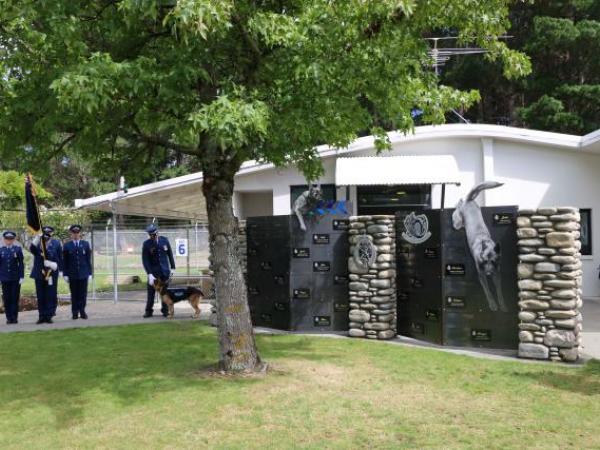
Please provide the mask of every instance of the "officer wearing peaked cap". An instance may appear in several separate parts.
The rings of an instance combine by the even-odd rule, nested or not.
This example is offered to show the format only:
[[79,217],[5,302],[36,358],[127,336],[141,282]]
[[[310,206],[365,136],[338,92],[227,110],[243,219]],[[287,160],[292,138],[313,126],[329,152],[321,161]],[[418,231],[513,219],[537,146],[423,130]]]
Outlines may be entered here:
[[85,319],[89,318],[85,310],[87,299],[87,293],[88,283],[92,276],[91,245],[86,241],[81,239],[81,234],[82,226],[74,224],[70,226],[69,229],[71,240],[64,245],[63,252],[64,279],[69,285],[71,294],[72,320],[80,318]]
[[[55,315],[57,307],[57,287],[59,272],[63,271],[63,255],[61,242],[55,239],[51,239],[54,228],[50,226],[42,227],[43,236],[37,235],[33,240],[29,248],[34,257],[34,263],[30,277],[35,280],[36,292],[38,304],[39,319],[37,323],[52,323],[52,317]],[[44,239],[46,243],[46,257],[43,256],[40,239]],[[50,270],[50,275],[46,276],[46,270]]]
[[15,244],[16,233],[12,231],[5,231],[3,234],[4,246],[0,248],[0,281],[2,285],[2,294],[7,324],[17,324],[18,315],[20,292],[20,286],[24,279],[24,258],[21,246]]
[[[152,224],[145,229],[150,238],[143,242],[142,255],[142,260],[145,271],[148,275],[147,298],[146,311],[144,317],[152,317],[154,301],[156,292],[153,286],[156,278],[166,282],[170,279],[171,269],[175,270],[175,263],[171,247],[167,237],[159,236],[157,226]],[[165,318],[168,314],[168,309],[167,305],[161,302],[161,312]]]

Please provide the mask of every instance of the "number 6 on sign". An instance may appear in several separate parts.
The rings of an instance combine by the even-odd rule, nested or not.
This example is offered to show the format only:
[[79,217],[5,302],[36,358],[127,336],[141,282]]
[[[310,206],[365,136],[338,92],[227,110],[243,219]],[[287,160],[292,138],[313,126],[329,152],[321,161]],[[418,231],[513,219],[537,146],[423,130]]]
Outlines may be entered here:
[[186,257],[188,254],[188,240],[186,239],[176,239],[176,256]]

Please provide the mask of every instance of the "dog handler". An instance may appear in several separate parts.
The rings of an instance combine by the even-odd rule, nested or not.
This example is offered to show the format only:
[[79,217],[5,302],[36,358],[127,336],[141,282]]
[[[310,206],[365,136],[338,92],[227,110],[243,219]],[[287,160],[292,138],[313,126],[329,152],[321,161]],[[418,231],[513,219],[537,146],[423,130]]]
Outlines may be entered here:
[[[167,283],[171,274],[171,270],[175,270],[175,263],[171,247],[167,237],[159,236],[157,226],[152,224],[145,228],[150,237],[143,243],[142,254],[142,260],[144,268],[148,276],[147,297],[147,303],[144,318],[152,317],[154,301],[156,292],[154,286],[155,279],[159,279],[164,282]],[[161,301],[161,312],[164,317],[168,317],[168,306]]]
[[85,319],[89,318],[85,310],[87,297],[87,291],[88,283],[92,277],[91,248],[89,243],[81,238],[81,225],[71,225],[69,229],[71,241],[66,243],[63,250],[64,272],[64,280],[69,286],[71,294],[72,320],[80,318]]
[[15,244],[16,233],[12,231],[5,231],[3,234],[4,242],[4,246],[0,248],[0,281],[2,285],[2,293],[5,312],[7,320],[7,324],[16,324],[18,316],[20,291],[20,286],[24,280],[24,257],[21,247]]

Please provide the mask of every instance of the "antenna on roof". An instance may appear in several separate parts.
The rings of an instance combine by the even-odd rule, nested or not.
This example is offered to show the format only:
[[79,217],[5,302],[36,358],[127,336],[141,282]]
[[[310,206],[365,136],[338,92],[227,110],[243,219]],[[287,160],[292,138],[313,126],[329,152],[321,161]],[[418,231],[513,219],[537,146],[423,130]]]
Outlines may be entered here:
[[[433,47],[428,51],[429,55],[433,60],[433,65],[436,75],[439,75],[439,68],[445,65],[450,58],[457,55],[466,55],[483,54],[488,52],[488,50],[477,47],[438,47],[438,41],[454,41],[459,38],[455,36],[446,36],[442,37],[437,37],[425,38],[425,40],[433,42]],[[513,37],[511,36],[505,35],[498,38],[503,39],[508,39]]]
[[[438,47],[438,41],[444,41],[457,40],[458,37],[447,36],[445,37],[438,37],[424,38],[427,40],[432,42],[433,46],[428,53],[433,60],[432,65],[435,71],[436,76],[439,75],[439,69],[449,61],[451,57],[458,55],[467,55],[484,54],[488,52],[488,50],[477,47]],[[455,110],[450,110],[463,122],[468,124],[470,122]],[[500,37],[500,39],[508,39],[513,37],[511,36],[505,35]]]

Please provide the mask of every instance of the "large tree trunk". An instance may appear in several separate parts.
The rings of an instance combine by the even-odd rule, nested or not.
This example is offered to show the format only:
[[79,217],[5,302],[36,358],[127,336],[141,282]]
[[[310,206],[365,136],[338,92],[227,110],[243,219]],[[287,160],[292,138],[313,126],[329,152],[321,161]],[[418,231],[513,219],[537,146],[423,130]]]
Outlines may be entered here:
[[208,216],[211,268],[214,272],[221,369],[229,372],[254,371],[262,369],[262,364],[255,343],[247,298],[247,290],[238,254],[239,241],[237,220],[233,214],[232,203],[234,176],[238,167],[231,162],[215,161],[203,165],[203,190],[206,200]]

